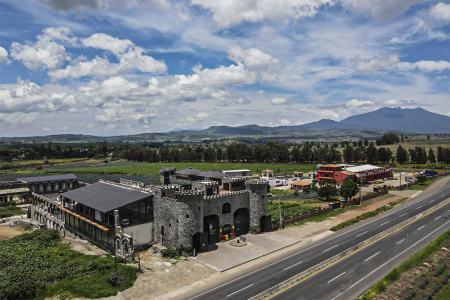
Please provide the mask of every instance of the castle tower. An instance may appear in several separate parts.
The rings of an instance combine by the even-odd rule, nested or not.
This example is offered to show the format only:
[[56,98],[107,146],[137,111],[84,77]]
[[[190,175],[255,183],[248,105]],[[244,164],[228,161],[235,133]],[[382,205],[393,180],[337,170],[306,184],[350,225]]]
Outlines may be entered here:
[[269,222],[267,217],[267,187],[268,183],[265,179],[260,181],[247,181],[246,186],[247,190],[251,191],[250,196],[250,226],[253,227],[260,228],[261,231],[269,231],[268,228],[272,226],[267,224]]
[[164,168],[160,168],[160,181],[161,185],[169,185],[171,182],[171,176],[175,176],[174,175],[176,171],[176,168],[168,167]]

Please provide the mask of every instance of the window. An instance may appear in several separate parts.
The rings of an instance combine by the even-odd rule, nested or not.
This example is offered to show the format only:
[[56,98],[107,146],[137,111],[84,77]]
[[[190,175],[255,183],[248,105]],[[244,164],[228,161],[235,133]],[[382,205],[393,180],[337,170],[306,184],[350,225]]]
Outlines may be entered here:
[[222,210],[222,214],[226,214],[231,212],[231,207],[230,203],[225,203],[224,205],[223,203]]
[[186,218],[189,218],[189,214],[186,214]]

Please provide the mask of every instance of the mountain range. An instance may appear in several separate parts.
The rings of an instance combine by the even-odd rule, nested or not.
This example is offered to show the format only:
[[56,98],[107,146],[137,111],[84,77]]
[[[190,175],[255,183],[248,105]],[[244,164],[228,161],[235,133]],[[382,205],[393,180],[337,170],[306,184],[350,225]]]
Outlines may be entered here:
[[[0,138],[0,142],[20,141],[25,142],[68,142],[72,143],[112,142],[124,142],[128,141],[137,142],[158,142],[166,140],[179,141],[196,141],[204,139],[213,139],[227,137],[273,137],[292,137],[315,138],[327,136],[348,136],[357,131],[363,135],[379,135],[379,131],[389,131],[417,133],[450,133],[450,117],[430,112],[422,108],[408,109],[384,107],[374,111],[349,117],[340,121],[325,119],[301,125],[290,126],[267,127],[256,125],[248,125],[236,127],[224,126],[214,126],[201,130],[178,130],[162,133],[146,133],[131,135],[112,136],[108,137],[78,134],[66,134],[32,137]],[[301,121],[301,114],[298,119]]]

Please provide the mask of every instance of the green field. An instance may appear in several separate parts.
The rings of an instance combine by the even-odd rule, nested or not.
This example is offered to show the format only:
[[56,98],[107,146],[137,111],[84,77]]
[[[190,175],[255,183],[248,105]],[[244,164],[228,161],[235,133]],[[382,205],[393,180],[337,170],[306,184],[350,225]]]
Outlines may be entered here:
[[114,258],[103,258],[93,255],[86,255],[71,249],[69,245],[61,242],[58,232],[53,230],[37,230],[30,233],[26,233],[4,241],[0,241],[0,279],[0,299],[40,299],[51,298],[66,299],[75,297],[80,298],[96,298],[112,296],[123,290],[132,286],[137,277],[137,269],[131,266],[118,264],[118,274],[115,273]]
[[123,164],[125,162],[113,162],[96,167],[55,169],[44,170],[37,172],[33,169],[32,173],[66,173],[89,174],[105,174],[154,175],[159,174],[160,168],[167,167],[174,167],[178,170],[181,170],[190,167],[206,172],[212,169],[219,171],[228,170],[247,169],[251,170],[253,174],[260,175],[262,170],[269,169],[273,170],[275,174],[292,174],[296,171],[300,171],[307,172],[317,170],[317,164],[304,164],[286,163],[282,164],[270,163],[240,163],[218,162],[213,163],[201,162],[159,163],[135,163],[129,162],[129,165]]

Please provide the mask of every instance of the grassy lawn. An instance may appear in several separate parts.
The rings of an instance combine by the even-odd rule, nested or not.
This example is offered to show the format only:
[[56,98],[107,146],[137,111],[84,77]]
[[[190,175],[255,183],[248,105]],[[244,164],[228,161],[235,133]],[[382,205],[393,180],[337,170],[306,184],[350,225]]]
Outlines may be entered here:
[[450,284],[447,284],[441,291],[437,293],[434,297],[435,300],[450,300]]
[[26,213],[20,209],[16,207],[16,203],[13,201],[9,201],[4,203],[0,203],[0,218],[5,218],[10,217],[14,215],[21,215]]
[[71,249],[69,245],[61,243],[58,233],[53,230],[37,230],[30,233],[26,233],[4,241],[0,241],[0,279],[0,299],[43,299],[60,295],[59,298],[69,298],[74,297],[95,298],[112,296],[123,290],[132,286],[137,276],[137,269],[131,266],[118,264],[118,275],[114,271],[114,260],[110,258],[102,258],[92,255],[85,255]]
[[287,163],[283,164],[267,163],[234,163],[222,162],[208,163],[204,162],[162,163],[136,163],[128,162],[128,165],[122,162],[110,163],[99,166],[95,166],[86,168],[66,168],[62,170],[42,170],[41,173],[66,173],[89,174],[105,174],[154,175],[159,174],[160,168],[167,167],[174,167],[178,170],[181,170],[190,167],[206,172],[212,169],[219,171],[227,170],[246,169],[251,170],[254,175],[260,175],[262,170],[269,169],[273,170],[275,174],[292,174],[296,171],[308,172],[313,170],[317,170],[317,164],[303,164]]
[[353,206],[348,206],[344,208],[332,210],[332,211],[308,218],[308,219],[292,223],[285,226],[286,227],[297,226],[301,226],[307,223],[308,222],[321,222],[327,220],[327,219],[338,215],[350,210],[356,209],[362,207],[364,207],[364,205],[361,206],[357,205],[351,205]]

